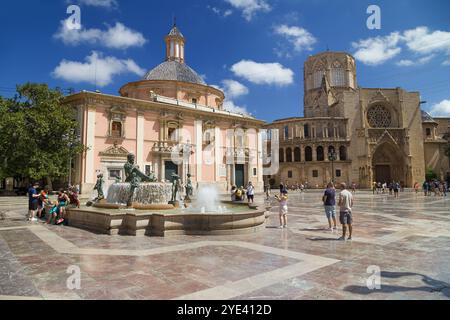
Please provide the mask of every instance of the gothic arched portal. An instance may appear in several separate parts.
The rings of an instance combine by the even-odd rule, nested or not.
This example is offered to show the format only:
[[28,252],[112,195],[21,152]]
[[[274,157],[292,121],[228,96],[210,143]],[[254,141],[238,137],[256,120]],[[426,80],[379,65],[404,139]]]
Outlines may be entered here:
[[374,181],[384,183],[384,182],[388,183],[394,181],[399,182],[404,186],[409,183],[407,180],[407,173],[405,169],[406,163],[403,153],[400,148],[392,143],[386,142],[378,146],[373,154],[372,159],[372,163],[373,177]]

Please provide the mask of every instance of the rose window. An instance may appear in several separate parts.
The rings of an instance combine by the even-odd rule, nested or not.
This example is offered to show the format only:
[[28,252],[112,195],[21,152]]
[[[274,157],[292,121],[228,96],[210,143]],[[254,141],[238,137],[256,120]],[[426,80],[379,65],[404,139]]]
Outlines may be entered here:
[[378,105],[371,107],[368,111],[367,116],[369,125],[372,127],[378,128],[389,127],[391,126],[391,114],[388,109],[383,106],[379,105]]

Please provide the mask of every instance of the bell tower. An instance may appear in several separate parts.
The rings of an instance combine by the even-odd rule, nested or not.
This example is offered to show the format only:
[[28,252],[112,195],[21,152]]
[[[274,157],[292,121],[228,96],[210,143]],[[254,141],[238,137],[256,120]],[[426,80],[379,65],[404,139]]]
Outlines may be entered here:
[[185,63],[185,55],[184,57],[185,52],[184,47],[185,49],[185,39],[184,37],[176,25],[176,20],[175,20],[172,28],[168,35],[165,37],[166,47],[166,61],[177,61],[181,63]]
[[353,91],[357,88],[355,59],[352,56],[344,52],[335,52],[327,51],[308,58],[304,65],[304,114],[306,118],[319,117],[342,117],[344,113],[343,107],[342,94],[345,91]]

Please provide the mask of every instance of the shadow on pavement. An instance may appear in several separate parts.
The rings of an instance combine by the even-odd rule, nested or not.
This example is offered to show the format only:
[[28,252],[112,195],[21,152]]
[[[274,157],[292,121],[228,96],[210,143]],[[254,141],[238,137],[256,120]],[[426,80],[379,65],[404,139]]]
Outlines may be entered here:
[[450,298],[450,284],[442,281],[436,280],[428,276],[421,274],[409,272],[397,272],[381,271],[381,278],[397,279],[405,277],[410,277],[417,276],[422,277],[423,286],[411,287],[400,286],[392,285],[384,285],[381,282],[381,288],[376,290],[372,290],[365,286],[348,286],[344,288],[344,292],[345,291],[357,294],[368,295],[374,293],[393,293],[398,292],[419,291],[432,293],[434,292],[438,292],[442,293],[445,297]]

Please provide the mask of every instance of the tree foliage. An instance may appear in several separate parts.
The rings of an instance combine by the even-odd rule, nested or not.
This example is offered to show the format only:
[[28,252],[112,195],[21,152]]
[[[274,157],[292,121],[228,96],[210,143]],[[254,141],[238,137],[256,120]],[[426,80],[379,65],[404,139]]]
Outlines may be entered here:
[[437,174],[434,172],[432,168],[427,168],[426,173],[426,180],[429,181],[434,180],[438,178]]
[[69,160],[75,155],[83,151],[84,147],[79,141],[77,134],[78,124],[76,120],[76,110],[67,105],[62,104],[64,96],[59,90],[50,90],[46,84],[27,83],[27,84],[17,86],[17,93],[14,98],[4,98],[0,96],[0,178],[11,177],[28,177],[32,179],[53,178],[66,176],[69,171]]

